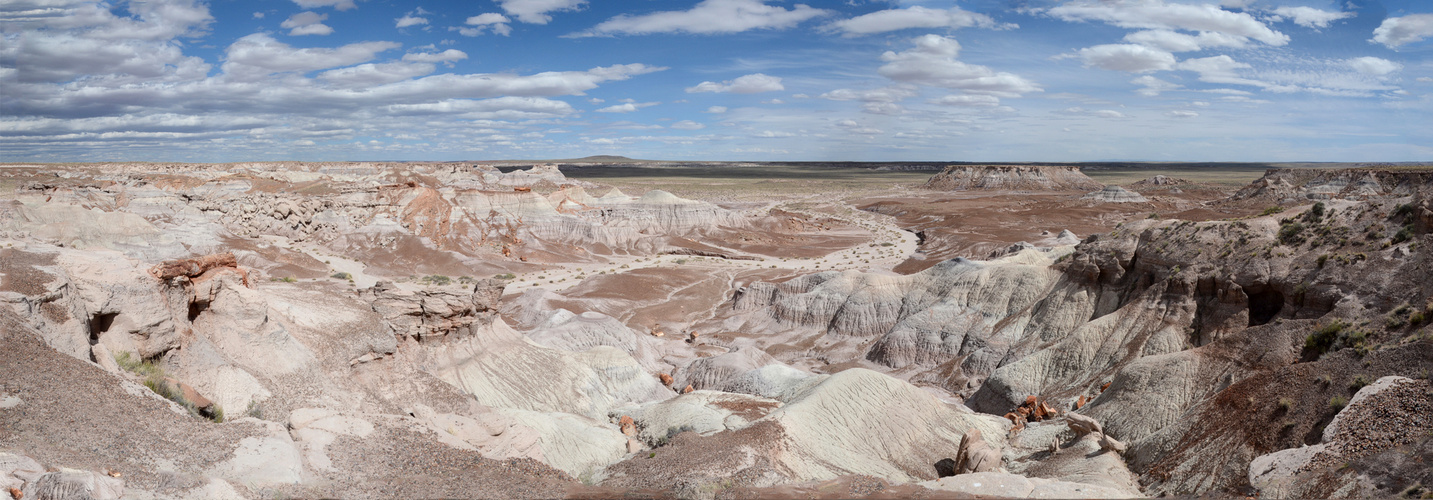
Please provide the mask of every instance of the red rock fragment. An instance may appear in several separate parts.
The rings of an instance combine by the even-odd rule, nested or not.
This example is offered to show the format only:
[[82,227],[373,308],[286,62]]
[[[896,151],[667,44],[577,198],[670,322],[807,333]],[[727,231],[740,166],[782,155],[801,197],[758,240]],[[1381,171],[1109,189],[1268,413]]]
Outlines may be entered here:
[[671,375],[664,373],[659,374],[659,378],[661,382],[664,386],[669,386],[675,381]]
[[690,393],[694,391],[694,389],[692,385],[688,384],[683,390],[682,392],[683,394]]
[[622,433],[627,436],[634,436],[638,433],[633,418],[625,415],[620,418],[619,424]]
[[1087,402],[1087,398],[1085,395],[1081,395],[1076,402],[1073,409],[1077,410],[1083,407]]

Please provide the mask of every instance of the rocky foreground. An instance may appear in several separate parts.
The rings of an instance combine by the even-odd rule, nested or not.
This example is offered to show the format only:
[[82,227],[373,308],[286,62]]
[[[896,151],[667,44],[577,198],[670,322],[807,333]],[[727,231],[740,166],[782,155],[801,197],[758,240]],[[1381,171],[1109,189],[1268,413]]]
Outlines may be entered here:
[[[1417,496],[1429,492],[1433,398],[1433,262],[1429,258],[1433,186],[1427,173],[1394,171],[1275,171],[1230,197],[1177,203],[1244,207],[1257,216],[1191,220],[1131,217],[1107,233],[1060,237],[934,263],[907,275],[890,271],[919,248],[901,219],[843,205],[718,205],[654,190],[639,196],[568,178],[551,166],[505,172],[481,164],[322,164],[9,166],[0,174],[0,486],[17,498],[516,497],[994,496],[1115,498],[1204,494],[1279,497]],[[1070,206],[1138,210],[1161,201],[1095,183],[1069,167],[959,167],[937,174],[927,186],[936,197],[952,190],[1042,191]],[[1169,188],[1168,179],[1129,186]]]

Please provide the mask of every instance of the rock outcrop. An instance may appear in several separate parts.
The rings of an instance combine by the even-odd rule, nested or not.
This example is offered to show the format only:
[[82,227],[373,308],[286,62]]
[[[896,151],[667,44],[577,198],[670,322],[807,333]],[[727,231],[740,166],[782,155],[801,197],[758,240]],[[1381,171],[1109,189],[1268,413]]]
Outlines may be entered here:
[[1047,165],[949,165],[941,172],[932,177],[922,186],[927,189],[942,190],[972,190],[1065,191],[1086,191],[1103,188],[1102,184],[1086,176],[1075,166]]
[[1119,186],[1105,186],[1103,189],[1086,194],[1081,198],[1099,202],[1120,203],[1139,203],[1148,202],[1148,199],[1138,193],[1123,188]]

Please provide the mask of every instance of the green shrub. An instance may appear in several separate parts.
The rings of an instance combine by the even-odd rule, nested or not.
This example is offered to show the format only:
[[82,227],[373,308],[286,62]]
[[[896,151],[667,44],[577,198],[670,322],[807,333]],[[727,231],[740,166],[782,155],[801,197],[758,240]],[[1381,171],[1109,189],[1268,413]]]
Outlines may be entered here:
[[1322,269],[1326,263],[1329,258],[1329,254],[1322,254],[1317,258],[1316,262],[1318,268]]
[[1293,221],[1281,224],[1277,237],[1280,243],[1292,246],[1296,246],[1303,243],[1305,239],[1301,234],[1304,229],[1304,225],[1296,221]]
[[1404,225],[1393,237],[1390,243],[1397,244],[1412,239],[1414,235],[1412,225]]
[[1336,410],[1341,410],[1347,405],[1348,401],[1347,397],[1339,396],[1333,396],[1329,401],[1329,406]]
[[1304,348],[1321,355],[1327,352],[1332,348],[1340,333],[1341,333],[1350,326],[1338,318],[1334,320],[1318,329],[1307,337]]
[[329,277],[344,280],[352,280],[353,278],[351,274],[346,272],[336,272]]
[[1260,215],[1263,216],[1267,216],[1276,214],[1281,212],[1285,209],[1280,206],[1272,206],[1265,209]]
[[420,280],[423,284],[428,285],[444,286],[448,285],[453,281],[450,277],[442,275],[429,275],[424,277]]
[[1278,400],[1278,407],[1282,410],[1287,412],[1287,411],[1291,410],[1295,402],[1290,398],[1285,397]]
[[512,273],[506,273],[502,274],[495,275],[495,279],[506,280],[511,280],[516,278],[516,275]]
[[1394,211],[1389,214],[1388,218],[1393,219],[1412,215],[1415,208],[1413,204],[1410,203],[1406,204],[1402,204],[1396,207]]
[[1362,374],[1356,374],[1350,382],[1350,390],[1356,391],[1372,383],[1372,381],[1368,375]]

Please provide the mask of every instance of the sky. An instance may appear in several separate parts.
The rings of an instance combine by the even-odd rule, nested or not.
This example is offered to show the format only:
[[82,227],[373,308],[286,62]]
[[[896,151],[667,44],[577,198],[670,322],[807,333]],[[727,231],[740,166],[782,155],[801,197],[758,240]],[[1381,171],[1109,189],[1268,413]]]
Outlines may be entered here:
[[668,160],[832,161],[1308,161],[1381,162],[1433,160],[1433,0],[912,0],[888,1],[671,0],[489,0],[400,2],[384,0],[4,0],[0,10],[0,162],[122,161],[417,160],[555,159],[602,155]]

